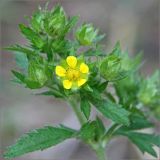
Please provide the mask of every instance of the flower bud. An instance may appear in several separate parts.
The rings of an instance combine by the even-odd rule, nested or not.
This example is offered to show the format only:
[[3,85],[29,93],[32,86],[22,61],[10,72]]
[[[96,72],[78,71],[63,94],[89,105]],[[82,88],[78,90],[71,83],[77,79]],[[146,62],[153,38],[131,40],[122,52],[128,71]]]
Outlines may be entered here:
[[28,80],[30,81],[37,82],[41,88],[43,85],[44,85],[48,78],[45,72],[45,68],[42,66],[40,65],[42,64],[38,64],[34,62],[30,62],[28,69]]
[[65,13],[62,7],[58,6],[56,6],[52,12],[46,16],[46,21],[44,23],[45,26],[44,27],[46,31],[50,36],[54,36],[61,35],[64,30],[64,26],[66,25],[67,21]]
[[38,11],[39,12],[35,12],[31,19],[31,26],[35,32],[39,33],[43,32],[43,24],[44,14],[42,12]]
[[85,46],[91,45],[94,41],[97,35],[98,31],[99,30],[94,30],[94,27],[90,24],[85,24],[83,25],[79,28],[78,29],[76,32],[76,37],[80,44],[83,45],[87,45]]
[[100,73],[102,77],[109,81],[112,81],[117,79],[121,71],[121,66],[120,61],[122,60],[116,55],[112,54],[108,56],[103,60],[102,61],[100,64]]
[[159,93],[159,86],[158,88],[159,81],[158,83],[159,79],[159,74],[157,71],[154,75],[146,80],[144,80],[139,91],[138,96],[139,100],[146,105],[150,104],[154,104],[154,102]]

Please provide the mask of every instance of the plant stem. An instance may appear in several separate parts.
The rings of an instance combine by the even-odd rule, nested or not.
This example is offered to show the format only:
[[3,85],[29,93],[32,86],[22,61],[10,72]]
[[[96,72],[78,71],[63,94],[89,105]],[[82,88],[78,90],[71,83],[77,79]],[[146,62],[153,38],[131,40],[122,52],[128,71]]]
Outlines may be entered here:
[[[82,125],[87,122],[86,118],[84,116],[80,110],[80,109],[76,101],[74,100],[76,99],[67,99],[67,100],[75,113],[81,125]],[[94,145],[93,143],[88,143],[95,152],[97,156],[97,159],[100,160],[106,160],[105,148],[98,144]]]
[[105,149],[101,147],[100,147],[95,150],[98,160],[106,160],[106,156]]
[[82,125],[87,122],[85,117],[83,116],[81,111],[80,110],[78,105],[73,99],[69,99],[68,101],[76,115],[81,125]]
[[112,134],[114,131],[119,125],[120,124],[114,123],[112,124],[111,125],[105,134],[103,138],[105,144],[106,142],[107,144],[108,140],[112,137]]

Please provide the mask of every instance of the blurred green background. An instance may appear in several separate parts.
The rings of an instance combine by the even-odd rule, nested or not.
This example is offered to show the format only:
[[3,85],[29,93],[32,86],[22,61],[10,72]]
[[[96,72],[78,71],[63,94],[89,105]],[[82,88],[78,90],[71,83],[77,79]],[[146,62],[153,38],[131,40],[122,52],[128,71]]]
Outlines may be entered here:
[[[11,82],[12,76],[10,70],[16,67],[13,54],[12,54],[7,51],[2,50],[2,48],[12,44],[20,43],[24,45],[25,41],[18,31],[18,24],[27,22],[24,18],[25,15],[30,16],[34,10],[36,10],[39,4],[43,6],[47,2],[44,0],[43,1],[37,0],[0,0],[0,46],[1,50],[0,55],[0,153],[4,151],[5,147],[13,143],[21,135],[31,129],[41,127],[45,125],[52,125],[62,123],[73,126],[74,128],[78,128],[78,124],[70,108],[62,101],[53,99],[49,97],[34,96],[32,91],[26,89],[22,86],[19,86]],[[155,69],[160,68],[159,60],[159,36],[160,32],[159,27],[159,0],[80,0],[58,0],[60,1],[51,0],[49,5],[50,9],[55,4],[60,2],[68,15],[80,15],[80,21],[83,21],[93,23],[95,27],[99,28],[101,33],[106,33],[106,37],[103,41],[108,51],[113,47],[117,40],[120,40],[123,49],[128,50],[131,55],[133,55],[143,50],[145,63],[142,68],[144,75],[150,75]],[[37,159],[48,160],[68,160],[72,159],[79,160],[94,160],[95,156],[87,147],[74,140],[72,140],[53,148],[49,149],[45,151],[32,153],[16,159],[17,160]],[[110,160],[136,159],[137,155],[136,150],[126,139],[121,138],[113,141],[108,149],[108,156],[112,159]],[[150,155],[145,155],[145,159],[151,159]],[[159,128],[160,124],[157,124],[157,132],[160,132]]]

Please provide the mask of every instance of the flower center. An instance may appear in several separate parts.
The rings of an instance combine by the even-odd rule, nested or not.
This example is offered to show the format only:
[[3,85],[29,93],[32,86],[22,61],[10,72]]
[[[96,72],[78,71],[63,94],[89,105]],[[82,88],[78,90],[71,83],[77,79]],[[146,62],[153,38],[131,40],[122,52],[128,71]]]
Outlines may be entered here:
[[72,69],[68,69],[66,75],[69,80],[73,81],[78,80],[80,76],[80,72],[78,70]]

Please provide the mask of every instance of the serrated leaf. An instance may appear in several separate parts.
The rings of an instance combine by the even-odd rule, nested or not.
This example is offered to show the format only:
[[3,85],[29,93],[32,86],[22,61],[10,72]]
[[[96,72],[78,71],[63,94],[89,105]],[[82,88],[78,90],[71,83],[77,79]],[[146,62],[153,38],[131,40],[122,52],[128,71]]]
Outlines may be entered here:
[[89,140],[94,138],[95,137],[95,133],[96,127],[97,126],[95,121],[91,121],[93,122],[88,122],[83,125],[80,130],[78,134],[78,138],[82,139],[83,140]]
[[119,103],[120,103],[126,106],[126,107],[130,105],[130,104],[135,102],[137,99],[137,94],[139,90],[139,88],[141,81],[140,75],[136,73],[132,74],[129,75],[129,76],[122,80],[118,81],[115,84],[114,82],[114,87],[116,91],[116,93],[119,98]]
[[25,81],[26,86],[31,89],[35,89],[43,87],[42,86],[39,82],[31,80],[31,79],[26,78]]
[[105,36],[105,34],[101,35],[99,35],[95,38],[94,42],[96,43],[102,40]]
[[153,135],[155,136],[151,136],[153,137],[151,138],[153,143],[157,146],[160,147],[160,135]]
[[106,81],[104,82],[99,85],[98,86],[97,88],[99,92],[103,92],[106,88],[108,85],[108,81]]
[[65,129],[64,127],[62,128],[48,126],[43,128],[35,130],[34,130],[24,135],[19,139],[17,141],[15,144],[9,147],[4,155],[5,158],[12,158],[20,156],[26,153],[32,152],[38,150],[43,150],[52,146],[56,145],[69,138],[71,138],[74,136],[75,132],[71,130]]
[[97,117],[95,121],[85,123],[81,128],[79,132],[77,134],[77,138],[79,138],[85,141],[92,141],[90,140],[96,141],[98,142],[104,135],[105,131],[105,127],[104,127],[103,123],[100,118]]
[[95,48],[97,49],[89,49],[83,53],[85,56],[102,56],[106,55],[104,51],[103,52],[101,48],[100,50],[100,47]]
[[97,109],[98,110],[107,118],[111,119],[115,122],[119,124],[122,124],[128,126],[130,124],[129,119],[130,112],[124,109],[124,107],[123,109],[121,105],[114,103],[110,101],[107,101],[103,100],[99,101],[95,99],[94,100],[92,97],[91,102]]
[[105,94],[107,98],[108,99],[114,103],[116,103],[116,99],[115,98],[110,92],[105,92]]
[[41,93],[37,93],[36,95],[40,95],[51,96],[55,96],[57,98],[64,98],[64,95],[59,92],[60,91],[53,90],[51,91],[46,91]]
[[[70,128],[62,124],[58,125],[60,126],[60,128],[64,129],[70,132],[74,132],[77,133],[77,130]],[[75,133],[75,135],[76,135],[76,134]]]
[[122,59],[121,64],[122,69],[125,70],[132,70],[130,71],[134,72],[141,67],[143,63],[142,60],[142,53],[141,52],[134,57],[130,57],[128,52],[123,52],[125,53],[121,53],[121,55],[120,55]]
[[89,119],[90,114],[91,110],[91,106],[88,100],[83,97],[81,99],[80,106],[81,110],[87,119]]
[[26,54],[28,56],[34,55],[36,53],[34,51],[26,47],[18,45],[13,45],[9,47],[4,48],[6,49],[6,50],[18,52]]
[[12,71],[12,72],[16,78],[22,82],[23,83],[25,83],[25,76],[22,74],[13,70]]
[[97,128],[96,131],[97,138],[101,138],[104,134],[106,130],[104,125],[101,119],[97,116],[96,119]]
[[26,55],[24,54],[22,54],[18,52],[16,54],[15,52],[15,57],[17,66],[21,69],[24,70],[25,73],[27,73],[28,67],[28,60]]
[[137,147],[144,153],[144,152],[148,152],[150,154],[155,157],[157,157],[157,155],[153,148],[152,149],[153,145],[149,140],[147,143],[145,136],[140,133],[131,133],[133,134],[129,134],[128,136],[131,141],[135,144],[136,144]]
[[120,127],[118,130],[122,130],[126,131],[129,130],[127,131],[132,130],[136,130],[148,128],[153,127],[153,124],[146,119],[147,118],[141,115],[139,115],[135,113],[131,115],[130,118],[130,126],[127,127],[125,126]]
[[142,153],[146,152],[150,154],[155,157],[157,157],[157,155],[154,149],[153,148],[154,145],[159,146],[160,146],[160,138],[159,134],[158,136],[152,134],[148,134],[135,132],[128,131],[130,132],[124,131],[117,131],[117,134],[121,135],[126,136],[142,151]]
[[159,99],[160,97],[160,72],[158,71],[156,71],[152,76],[148,78],[143,80],[140,87],[138,95],[139,100],[144,104],[147,105],[151,105],[152,107],[152,104],[155,104],[159,102],[160,105]]
[[78,22],[79,16],[74,16],[72,17],[71,17],[69,21],[68,22],[68,23],[65,28],[65,32],[69,32],[67,31],[71,30],[71,28],[73,28],[76,24]]
[[25,24],[20,24],[19,27],[21,31],[27,39],[31,41],[37,48],[41,49],[44,45],[45,42],[41,39],[41,37],[30,28],[24,25]]
[[119,40],[115,45],[111,53],[109,54],[114,54],[118,56],[119,55],[121,54],[121,48]]

